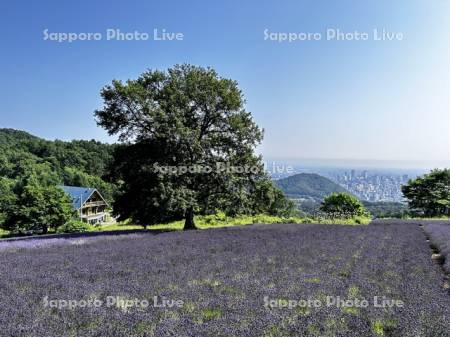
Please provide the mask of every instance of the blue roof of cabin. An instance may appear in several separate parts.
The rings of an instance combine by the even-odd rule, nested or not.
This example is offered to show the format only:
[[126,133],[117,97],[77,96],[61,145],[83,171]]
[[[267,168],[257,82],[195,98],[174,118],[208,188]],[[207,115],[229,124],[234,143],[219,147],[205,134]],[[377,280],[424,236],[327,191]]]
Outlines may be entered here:
[[71,197],[73,206],[76,210],[80,209],[82,205],[96,190],[95,188],[82,187],[68,186],[58,186],[61,188]]

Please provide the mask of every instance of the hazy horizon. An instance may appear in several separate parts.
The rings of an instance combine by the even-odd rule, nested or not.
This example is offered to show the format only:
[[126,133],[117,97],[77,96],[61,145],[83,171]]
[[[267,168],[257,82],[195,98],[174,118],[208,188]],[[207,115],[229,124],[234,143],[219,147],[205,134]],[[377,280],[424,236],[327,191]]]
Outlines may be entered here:
[[351,168],[364,170],[365,169],[388,169],[397,170],[397,169],[426,171],[438,168],[450,168],[450,162],[442,161],[418,161],[396,160],[370,159],[360,159],[338,158],[280,158],[263,156],[266,162],[284,163],[306,167],[323,168],[333,168],[340,169]]
[[[367,169],[372,169],[376,170],[381,169],[394,170],[401,169],[414,171],[417,170],[422,171],[431,170],[437,168],[450,168],[450,161],[419,161],[397,160],[371,159],[332,158],[319,158],[293,157],[289,158],[285,157],[267,156],[260,152],[258,154],[263,156],[263,160],[266,164],[283,165],[283,164],[290,165],[303,166],[306,168],[322,168],[349,169],[353,168],[362,170]],[[91,137],[79,138],[69,138],[63,139],[59,138],[43,137],[41,135],[32,133],[28,130],[19,129],[12,127],[5,127],[1,126],[0,128],[12,129],[26,132],[43,139],[51,141],[59,140],[63,141],[84,140],[95,140],[112,144],[118,141],[112,137],[108,137],[107,141]]]

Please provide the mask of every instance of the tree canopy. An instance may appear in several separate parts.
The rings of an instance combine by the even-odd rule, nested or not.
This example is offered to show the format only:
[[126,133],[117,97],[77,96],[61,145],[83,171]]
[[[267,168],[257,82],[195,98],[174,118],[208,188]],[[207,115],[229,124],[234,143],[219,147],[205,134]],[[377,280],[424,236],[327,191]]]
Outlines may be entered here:
[[410,181],[402,187],[402,191],[409,204],[411,211],[418,215],[433,217],[440,216],[450,216],[450,169],[436,169],[427,174]]
[[235,81],[221,77],[212,69],[183,64],[164,71],[147,71],[135,80],[129,80],[124,83],[116,80],[102,89],[101,95],[105,106],[95,112],[99,125],[103,127],[112,135],[117,135],[124,144],[115,151],[112,173],[115,180],[121,181],[120,194],[114,204],[114,211],[123,218],[128,217],[145,226],[172,219],[185,218],[185,229],[195,228],[193,214],[206,214],[221,209],[229,213],[262,211],[277,212],[284,206],[284,211],[292,206],[272,184],[264,172],[261,160],[254,152],[256,146],[262,141],[263,132],[254,122],[250,113],[245,110],[243,94]]
[[58,179],[57,175],[51,171],[49,164],[36,164],[30,171],[14,180],[2,177],[0,180],[0,188],[2,195],[0,198],[0,227],[13,232],[32,232],[47,233],[49,228],[56,228],[62,225],[74,215],[74,210],[69,196],[61,189],[57,187]]

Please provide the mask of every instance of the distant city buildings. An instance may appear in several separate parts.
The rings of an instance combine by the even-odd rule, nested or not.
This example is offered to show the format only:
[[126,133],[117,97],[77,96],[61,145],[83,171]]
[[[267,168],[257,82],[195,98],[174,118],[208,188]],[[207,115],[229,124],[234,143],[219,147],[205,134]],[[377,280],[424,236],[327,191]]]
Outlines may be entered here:
[[409,176],[406,174],[388,174],[370,173],[366,170],[358,172],[355,170],[350,170],[352,171],[343,173],[337,172],[332,172],[326,175],[331,179],[361,199],[373,202],[377,202],[381,201],[388,202],[403,202],[404,200],[401,187],[409,181]]
[[293,174],[304,172],[307,173],[316,173],[328,178],[340,185],[362,200],[374,202],[405,202],[401,189],[403,185],[407,184],[409,180],[415,178],[419,173],[417,172],[409,174],[400,171],[378,170],[361,170],[337,168],[306,168],[299,166],[294,166],[294,172],[290,174],[273,172],[269,172],[270,176],[274,179],[284,178]]

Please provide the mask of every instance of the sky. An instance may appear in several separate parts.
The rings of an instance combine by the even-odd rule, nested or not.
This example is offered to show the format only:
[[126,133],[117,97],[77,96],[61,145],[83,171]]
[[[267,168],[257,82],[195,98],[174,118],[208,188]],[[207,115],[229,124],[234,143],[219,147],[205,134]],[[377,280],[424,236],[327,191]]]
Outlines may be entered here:
[[[258,150],[267,158],[299,160],[303,158],[394,162],[415,165],[445,166],[450,160],[450,2],[446,0],[389,0],[367,1],[345,0],[337,2],[312,0],[272,1],[143,1],[25,1],[19,0],[0,3],[2,40],[0,58],[0,126],[24,130],[46,139],[96,139],[109,142],[116,141],[97,125],[92,112],[102,106],[99,90],[114,79],[134,79],[147,69],[165,69],[181,62],[214,68],[223,76],[237,80],[246,98],[246,108],[265,131],[265,138]],[[101,40],[62,42],[45,38],[45,33],[101,33]],[[150,34],[148,40],[119,41],[115,39],[107,40],[107,29]],[[319,32],[321,39],[307,41],[280,41],[280,35]],[[183,34],[182,41],[153,41],[154,29]],[[373,30],[389,32],[394,39],[374,40]],[[327,38],[327,31],[349,33],[343,39]],[[367,40],[357,40],[357,33],[368,36]]]

